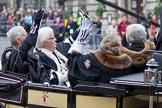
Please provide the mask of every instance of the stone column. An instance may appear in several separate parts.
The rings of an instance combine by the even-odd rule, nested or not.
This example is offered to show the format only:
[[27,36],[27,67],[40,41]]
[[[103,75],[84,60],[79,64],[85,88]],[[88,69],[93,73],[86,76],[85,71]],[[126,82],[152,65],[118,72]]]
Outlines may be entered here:
[[[128,15],[128,20],[133,23],[136,23],[137,22],[137,18],[132,16]],[[128,0],[128,4],[127,9],[132,11],[132,12],[136,13],[136,10],[134,9],[132,9],[131,4],[131,0]],[[137,12],[137,14],[138,14],[138,13]]]
[[[122,1],[124,0],[118,0],[118,2],[117,2],[119,7],[121,7],[125,9],[126,7],[127,2],[126,4],[126,2],[127,0]],[[123,12],[119,11],[118,10],[118,14],[123,14]]]
[[54,9],[55,8],[54,4],[54,0],[50,0],[50,6]]
[[79,2],[78,0],[73,0],[72,3],[73,8],[72,6],[73,10],[73,15],[76,19],[78,16],[78,10],[80,9],[79,5],[78,1]]
[[48,4],[52,1],[49,0],[46,0],[46,8],[49,8],[50,5]]
[[11,0],[10,3],[10,7],[14,7],[14,0]]
[[[122,1],[124,0],[118,0],[118,2],[117,2],[119,7],[126,9],[126,6],[127,2],[126,4],[127,0]],[[121,22],[122,18],[122,15],[125,14],[121,11],[119,9],[117,13],[118,15],[118,22]]]
[[[118,12],[118,10],[109,6],[106,6],[106,10],[108,11],[103,13],[108,15],[107,16],[107,18],[109,14],[112,15],[112,18],[117,18],[118,14],[117,16]],[[110,0],[108,1],[112,3],[117,6],[118,6],[118,0],[112,0],[114,1]]]

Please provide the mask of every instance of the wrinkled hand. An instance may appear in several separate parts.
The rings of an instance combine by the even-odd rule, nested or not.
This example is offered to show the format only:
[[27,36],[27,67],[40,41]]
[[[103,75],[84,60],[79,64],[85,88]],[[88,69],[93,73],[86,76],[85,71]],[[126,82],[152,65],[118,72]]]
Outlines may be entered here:
[[156,48],[154,42],[150,42],[149,40],[145,41],[144,40],[144,44],[145,48],[143,48],[147,51],[148,50],[154,50]]
[[34,33],[33,34],[37,32],[38,32],[39,26],[40,28],[41,21],[44,15],[44,11],[41,7],[37,12],[34,13],[32,25],[30,31],[30,33]]

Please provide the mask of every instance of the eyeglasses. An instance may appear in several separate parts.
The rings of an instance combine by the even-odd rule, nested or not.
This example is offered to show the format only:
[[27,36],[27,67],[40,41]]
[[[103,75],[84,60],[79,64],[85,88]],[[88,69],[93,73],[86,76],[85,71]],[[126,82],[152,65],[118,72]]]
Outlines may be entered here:
[[53,37],[49,38],[47,39],[49,40],[53,40],[55,38]]

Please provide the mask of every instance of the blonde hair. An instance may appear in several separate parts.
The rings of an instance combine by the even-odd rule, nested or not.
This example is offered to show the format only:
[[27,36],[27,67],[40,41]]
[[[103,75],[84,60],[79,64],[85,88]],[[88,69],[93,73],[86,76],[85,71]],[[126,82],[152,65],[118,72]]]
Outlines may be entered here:
[[115,55],[119,55],[120,54],[121,40],[120,36],[118,35],[109,35],[105,37],[104,37],[100,44],[100,49],[108,53],[114,54]]

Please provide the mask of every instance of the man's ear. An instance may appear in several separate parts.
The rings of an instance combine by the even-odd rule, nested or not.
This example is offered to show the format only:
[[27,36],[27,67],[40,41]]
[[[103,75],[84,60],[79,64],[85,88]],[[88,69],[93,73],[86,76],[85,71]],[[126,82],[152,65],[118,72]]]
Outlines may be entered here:
[[146,43],[147,39],[146,41],[146,37],[143,41],[143,43]]
[[18,46],[19,44],[20,46],[21,42],[20,38],[16,38],[15,41]]

